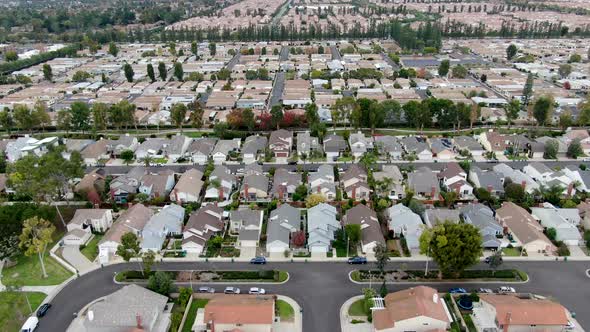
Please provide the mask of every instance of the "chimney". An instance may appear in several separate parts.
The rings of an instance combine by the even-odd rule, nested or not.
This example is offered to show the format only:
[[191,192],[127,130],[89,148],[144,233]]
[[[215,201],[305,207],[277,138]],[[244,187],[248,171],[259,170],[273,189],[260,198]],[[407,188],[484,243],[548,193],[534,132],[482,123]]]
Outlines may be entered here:
[[248,192],[249,188],[247,183],[245,183],[244,186],[244,199],[247,200],[248,200],[249,196],[248,198]]
[[356,187],[353,187],[352,192],[352,199],[355,200],[356,200]]
[[458,185],[455,189],[455,190],[459,197],[460,192],[460,188]]
[[523,180],[521,183],[522,188],[525,189],[526,189],[526,181]]
[[430,195],[432,199],[434,199],[436,194],[436,189],[433,185],[431,188],[431,192]]
[[571,197],[573,189],[574,189],[574,183],[570,183],[568,186],[567,191],[567,196],[568,198]]
[[317,193],[320,194],[321,192],[321,188],[319,184],[317,187]]
[[139,329],[142,329],[142,321],[141,317],[139,313],[137,313],[136,316],[136,325],[137,323],[136,327]]
[[488,192],[491,193],[492,193],[493,188],[492,185],[488,185],[487,188]]
[[222,201],[224,200],[224,189],[221,185],[218,190],[219,196],[219,200]]
[[279,185],[278,191],[279,199],[279,200],[283,200],[284,192],[284,187],[283,185]]
[[511,321],[511,312],[507,312],[506,316],[506,320],[503,326],[503,332],[508,332]]

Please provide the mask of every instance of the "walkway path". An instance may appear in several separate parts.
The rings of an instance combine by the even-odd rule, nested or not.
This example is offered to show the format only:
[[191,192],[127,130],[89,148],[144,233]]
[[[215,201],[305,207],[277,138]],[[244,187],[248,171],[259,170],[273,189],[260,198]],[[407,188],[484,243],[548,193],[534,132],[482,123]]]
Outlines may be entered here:
[[67,245],[63,247],[62,257],[67,261],[75,268],[81,273],[89,271],[95,268],[94,264],[87,259],[80,251],[78,246],[71,245]]
[[365,323],[352,324],[351,321],[353,317],[349,316],[348,312],[351,305],[358,300],[365,298],[363,295],[359,295],[350,298],[341,306],[340,311],[340,320],[341,328],[342,332],[368,332],[373,331],[372,325],[366,321],[366,317],[355,317],[354,318],[365,321]]

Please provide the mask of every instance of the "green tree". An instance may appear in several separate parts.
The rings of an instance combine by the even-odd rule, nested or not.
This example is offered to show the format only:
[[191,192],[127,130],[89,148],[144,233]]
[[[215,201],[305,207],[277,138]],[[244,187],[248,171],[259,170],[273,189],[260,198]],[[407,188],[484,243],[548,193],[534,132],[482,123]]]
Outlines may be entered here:
[[31,256],[37,254],[39,259],[42,271],[43,277],[47,278],[48,276],[45,268],[44,259],[47,247],[52,241],[52,237],[56,228],[49,221],[35,216],[24,221],[21,235],[19,237],[19,246],[24,252],[25,256]]
[[307,122],[308,126],[316,123],[319,122],[318,108],[316,104],[314,103],[310,103],[305,106],[305,115]]
[[182,63],[178,62],[174,62],[174,68],[173,66],[174,71],[174,75],[178,81],[183,81],[184,75],[184,73]]
[[438,72],[439,76],[445,76],[448,74],[450,67],[450,61],[448,60],[442,60],[438,68]]
[[452,74],[453,78],[463,78],[467,77],[468,73],[468,70],[463,66],[459,64],[459,65],[453,67],[452,70]]
[[381,243],[379,243],[374,247],[374,251],[376,262],[375,261],[377,268],[381,274],[382,275],[384,275],[385,268],[390,259],[387,249],[385,245]]
[[569,61],[571,63],[577,63],[581,62],[582,58],[583,57],[579,54],[575,53],[570,56]]
[[422,254],[428,254],[423,248],[430,248],[429,255],[437,264],[443,275],[452,276],[456,277],[465,269],[477,263],[483,251],[482,246],[482,238],[478,228],[470,224],[456,224],[448,221],[438,225],[431,229],[425,229],[420,238],[420,250]]
[[152,266],[154,265],[155,261],[155,252],[151,250],[146,251],[148,252],[142,254],[141,257],[143,265],[143,273],[146,275],[150,275]]
[[210,53],[211,56],[215,56],[216,54],[216,44],[212,42],[210,42],[208,46]]
[[525,198],[525,191],[521,184],[515,183],[510,183],[505,186],[505,196],[507,200],[514,202],[523,202]]
[[120,157],[124,162],[127,166],[128,165],[133,161],[134,157],[134,152],[131,150],[125,150],[121,152]]
[[117,46],[114,42],[110,42],[109,45],[108,53],[115,57],[117,57],[119,50]]
[[92,75],[85,71],[78,70],[80,71],[76,71],[72,77],[72,80],[75,82],[84,82],[91,77],[92,77]]
[[557,159],[558,150],[559,148],[559,144],[557,140],[553,139],[546,141],[544,148],[544,159]]
[[193,55],[198,56],[198,45],[196,41],[192,41],[191,44],[191,51]]
[[510,127],[511,123],[518,118],[518,115],[521,108],[520,100],[516,99],[512,99],[509,103],[504,106],[504,109],[506,117],[507,118],[509,127]]
[[108,114],[109,122],[119,130],[122,126],[126,127],[134,122],[134,113],[136,106],[130,103],[126,100],[123,100],[113,105],[109,109]]
[[584,154],[583,149],[580,142],[580,139],[574,139],[570,144],[567,149],[566,155],[570,158],[577,159],[577,157],[581,156]]
[[226,68],[222,68],[222,69],[218,71],[217,75],[217,79],[220,80],[224,81],[229,79],[231,75],[231,71],[230,70]]
[[14,122],[11,113],[9,112],[5,109],[6,110],[0,111],[0,126],[7,131],[9,135],[10,135],[12,127],[14,126]]
[[529,73],[523,89],[523,103],[526,107],[528,105],[533,92],[534,78],[533,74]]
[[37,100],[35,103],[32,113],[33,118],[37,120],[37,125],[41,127],[44,133],[44,131],[46,126],[48,126],[51,124],[51,120],[49,115],[47,111],[46,103],[45,102],[41,100]]
[[572,70],[572,66],[569,64],[561,64],[558,69],[558,74],[559,74],[561,78],[566,78],[571,74]]
[[518,49],[516,45],[515,44],[511,44],[506,48],[507,58],[508,60],[512,60],[516,55],[518,51]]
[[283,111],[281,106],[280,105],[276,105],[272,107],[270,112],[271,116],[271,122],[273,126],[276,126],[277,130],[280,128],[280,125],[283,120]]
[[552,241],[554,241],[556,240],[557,232],[555,228],[551,227],[552,228],[547,228],[546,233],[548,239]]
[[4,55],[4,59],[8,62],[12,62],[18,60],[19,58],[17,52],[13,50],[8,50],[10,51],[6,51]]
[[371,135],[374,136],[376,127],[380,127],[383,125],[385,113],[382,104],[376,102],[371,104],[368,110],[368,115],[369,125],[371,129]]
[[503,260],[501,252],[502,251],[497,251],[491,256],[489,256],[489,263],[490,268],[492,268],[495,274],[496,269],[501,265],[502,265],[503,261]]
[[567,111],[566,111],[559,116],[559,126],[564,130],[571,126],[574,122],[571,112]]
[[121,236],[121,244],[117,247],[116,254],[122,258],[127,262],[128,262],[133,258],[138,256],[141,251],[140,242],[136,234],[132,232],[127,232]]
[[204,111],[199,102],[198,101],[193,103],[189,104],[189,108],[191,109],[190,120],[193,127],[197,128],[201,128],[203,125],[203,119]]
[[166,81],[167,77],[167,70],[166,66],[163,62],[159,62],[158,67],[159,76],[162,81]]
[[147,66],[147,74],[151,81],[151,82],[155,82],[156,78],[155,79],[155,74],[153,66],[150,62]]
[[38,121],[34,114],[29,108],[24,105],[19,104],[14,106],[13,113],[14,119],[18,127],[23,130],[32,132],[33,128],[38,125]]
[[533,115],[536,120],[538,125],[544,125],[550,118],[553,112],[554,104],[554,100],[552,96],[545,95],[538,98],[535,103],[533,107]]
[[458,199],[458,195],[457,192],[453,191],[447,191],[449,192],[444,192],[440,194],[443,196],[443,197],[445,205],[448,208],[452,207],[457,200]]
[[107,128],[108,122],[108,107],[106,104],[102,103],[94,103],[92,106],[93,125],[95,131],[105,130]]
[[178,103],[173,105],[171,111],[170,116],[173,123],[179,128],[182,133],[183,131],[183,124],[186,116],[187,110],[187,106],[181,103]]
[[87,129],[89,125],[90,115],[91,115],[91,111],[87,103],[78,101],[76,101],[70,105],[70,111],[72,116],[71,119],[71,123],[74,129],[83,131]]
[[44,64],[42,68],[43,74],[45,79],[49,81],[52,81],[53,75],[52,71],[52,67],[48,64]]
[[313,193],[309,195],[308,195],[306,199],[306,206],[308,209],[313,207],[321,203],[322,203],[326,202],[326,198],[323,194],[317,193]]
[[123,66],[124,75],[125,75],[127,81],[129,82],[133,82],[134,72],[132,67],[129,63],[125,63]]
[[361,239],[361,229],[360,224],[350,224],[345,226],[345,231],[348,238],[349,243],[351,248],[356,248]]
[[241,115],[243,124],[246,126],[249,131],[251,131],[255,128],[256,122],[255,116],[253,111],[248,108],[243,110]]
[[148,282],[147,288],[153,291],[162,295],[168,296],[172,289],[172,280],[169,274],[165,272],[161,271],[157,271],[155,274],[149,277]]
[[66,134],[71,130],[72,126],[72,113],[66,109],[62,109],[57,112],[57,117],[56,122],[57,128],[61,130],[66,131]]

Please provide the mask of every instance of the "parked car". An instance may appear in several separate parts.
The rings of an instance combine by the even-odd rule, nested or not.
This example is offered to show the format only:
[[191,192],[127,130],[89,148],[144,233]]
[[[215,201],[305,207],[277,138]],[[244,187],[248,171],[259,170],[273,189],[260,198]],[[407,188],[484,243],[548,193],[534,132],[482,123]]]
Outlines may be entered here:
[[515,293],[516,293],[515,289],[512,287],[507,286],[503,286],[498,289],[498,293],[502,294]]
[[487,264],[489,264],[491,260],[491,257],[489,256],[487,257],[485,257],[484,262]]
[[225,288],[224,293],[227,294],[240,294],[240,289],[236,287],[233,287],[229,286]]
[[38,309],[36,315],[37,313],[37,317],[43,317],[51,307],[52,305],[49,303],[43,303]]
[[367,259],[364,257],[355,256],[348,259],[348,264],[367,264]]
[[199,287],[198,292],[201,293],[215,293],[215,289],[211,287],[203,286],[201,287]]
[[494,293],[492,289],[486,288],[480,288],[476,291],[479,293],[485,293],[490,294]]
[[454,294],[466,294],[467,292],[464,288],[460,288],[458,287],[456,288],[451,288],[449,291],[449,293]]
[[39,323],[39,319],[37,317],[33,316],[32,316],[28,318],[21,328],[20,332],[34,332],[37,327]]
[[568,322],[565,329],[569,331],[574,330],[576,326],[572,321],[568,321]]
[[251,287],[248,293],[248,294],[255,295],[259,295],[266,294],[266,293],[265,289],[256,287]]
[[266,258],[261,256],[257,256],[259,257],[252,258],[250,261],[251,264],[262,264],[262,265],[266,264]]

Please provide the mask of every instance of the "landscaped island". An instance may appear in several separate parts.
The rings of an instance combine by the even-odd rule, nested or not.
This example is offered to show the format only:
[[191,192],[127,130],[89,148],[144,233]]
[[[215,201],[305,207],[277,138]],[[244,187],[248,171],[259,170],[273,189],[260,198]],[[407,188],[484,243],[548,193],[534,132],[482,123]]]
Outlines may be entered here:
[[[198,283],[211,282],[261,282],[278,283],[285,282],[288,278],[288,273],[284,271],[274,270],[262,270],[256,271],[250,270],[248,271],[163,271],[175,282],[183,282],[187,283],[192,282]],[[116,274],[115,279],[118,282],[142,282],[146,281],[157,273],[162,271],[145,273],[141,271],[123,271]]]
[[385,282],[413,282],[436,281],[450,282],[453,281],[495,281],[526,282],[529,276],[523,271],[514,269],[505,269],[503,270],[466,270],[461,272],[456,276],[447,276],[443,275],[440,279],[438,270],[430,270],[425,276],[425,271],[421,270],[406,270],[408,271],[395,270],[385,271],[383,275],[377,270],[356,270],[351,272],[351,280],[359,282],[382,282],[385,278]]

